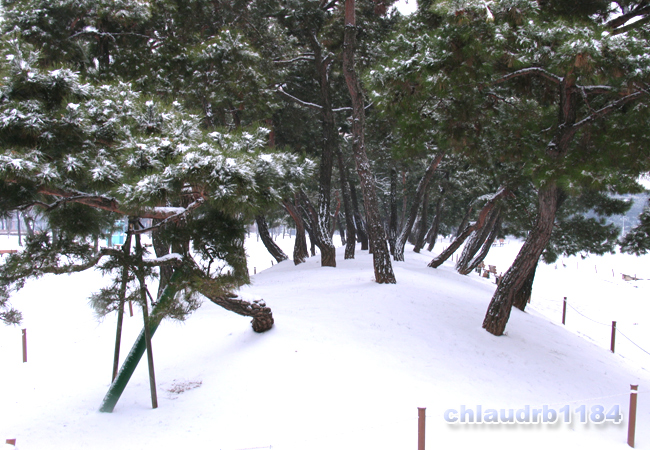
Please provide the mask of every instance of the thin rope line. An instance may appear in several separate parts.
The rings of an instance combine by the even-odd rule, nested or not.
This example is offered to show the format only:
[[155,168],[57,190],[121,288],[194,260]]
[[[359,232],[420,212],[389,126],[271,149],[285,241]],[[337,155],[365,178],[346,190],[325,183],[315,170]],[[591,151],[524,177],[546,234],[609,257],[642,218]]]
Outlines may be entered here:
[[617,331],[632,343],[644,352],[650,355],[650,352],[649,352],[641,347],[624,334],[623,332],[617,329]]
[[602,323],[590,318],[579,311],[567,302],[567,305],[573,309],[575,311],[582,316],[595,323],[605,326],[611,326],[611,324],[606,324]]

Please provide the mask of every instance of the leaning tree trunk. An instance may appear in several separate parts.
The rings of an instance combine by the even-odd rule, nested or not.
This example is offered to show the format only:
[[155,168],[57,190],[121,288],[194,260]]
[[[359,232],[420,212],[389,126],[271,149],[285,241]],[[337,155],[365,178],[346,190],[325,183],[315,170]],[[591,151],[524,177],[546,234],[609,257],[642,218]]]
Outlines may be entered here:
[[530,300],[532,293],[532,289],[536,272],[537,265],[536,263],[534,267],[527,277],[521,289],[516,292],[514,297],[513,306],[523,311]]
[[376,193],[375,182],[366,153],[364,140],[365,126],[365,115],[362,89],[354,67],[356,33],[355,16],[355,0],[345,0],[345,20],[343,62],[343,71],[350,95],[353,109],[352,133],[353,139],[353,148],[357,170],[363,193],[370,240],[372,249],[375,281],[381,284],[392,284],[396,283],[382,221],[379,212],[379,206]]
[[466,228],[470,218],[473,211],[472,201],[462,220],[457,230],[454,234],[454,238],[455,238],[461,235],[462,233]]
[[417,187],[409,215],[396,241],[394,255],[394,261],[404,261],[404,248],[412,228],[415,222],[419,208],[429,183],[442,159],[445,153],[444,151],[440,151],[432,160],[426,170],[425,173],[420,180]]
[[297,208],[287,200],[283,201],[283,205],[296,224],[296,236],[294,245],[293,260],[295,265],[304,263],[309,255],[308,252],[306,240],[304,222]]
[[501,187],[497,193],[487,202],[479,214],[478,220],[473,224],[467,226],[443,252],[431,261],[428,265],[428,267],[436,268],[443,264],[462,244],[470,235],[473,232],[482,228],[485,224],[489,214],[495,206],[497,201],[503,197],[510,194],[508,188]]
[[[496,235],[496,225],[500,215],[499,208],[495,208],[490,213],[485,225],[480,229],[474,231],[468,239],[456,265],[456,270],[461,274],[466,275],[474,269],[471,265],[475,258],[475,256],[482,248],[485,249],[487,244],[491,245]],[[488,242],[490,237],[492,237],[492,241]],[[489,246],[486,248],[489,250]]]
[[467,273],[475,269],[485,258],[489,252],[493,243],[498,235],[500,231],[501,227],[501,219],[499,218],[496,225],[493,228],[491,232],[488,236],[481,250],[472,260],[469,264]]
[[268,225],[263,215],[257,215],[255,218],[257,224],[258,230],[259,235],[263,243],[269,252],[278,263],[288,259],[288,257],[282,250],[275,242],[272,238],[269,233]]
[[539,211],[536,224],[529,234],[515,260],[500,282],[490,303],[482,326],[489,332],[497,336],[502,335],[504,331],[517,295],[523,288],[537,264],[539,259],[551,236],[558,205],[558,195],[559,189],[554,181],[549,181],[544,187],[539,189],[538,194]]

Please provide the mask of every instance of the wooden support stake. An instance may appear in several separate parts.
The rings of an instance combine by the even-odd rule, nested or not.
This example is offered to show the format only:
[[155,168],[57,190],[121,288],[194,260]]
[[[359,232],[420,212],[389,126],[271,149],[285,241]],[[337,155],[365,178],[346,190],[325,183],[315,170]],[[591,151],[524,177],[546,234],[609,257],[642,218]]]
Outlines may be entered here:
[[23,359],[23,363],[26,363],[27,361],[27,346],[26,329],[22,329],[22,341]]
[[615,346],[616,326],[616,321],[612,321],[611,341],[610,348],[612,353],[615,353]]
[[130,317],[133,317],[134,313],[133,312],[132,300],[130,298],[129,300],[129,305]]
[[636,413],[637,407],[637,397],[638,385],[631,385],[628,422],[628,438],[627,442],[630,447],[634,448],[635,444]]
[[422,408],[418,407],[418,450],[425,450],[425,429],[426,417],[425,413],[427,408]]
[[564,297],[563,304],[562,322],[563,325],[565,325],[566,314],[567,298],[568,297]]

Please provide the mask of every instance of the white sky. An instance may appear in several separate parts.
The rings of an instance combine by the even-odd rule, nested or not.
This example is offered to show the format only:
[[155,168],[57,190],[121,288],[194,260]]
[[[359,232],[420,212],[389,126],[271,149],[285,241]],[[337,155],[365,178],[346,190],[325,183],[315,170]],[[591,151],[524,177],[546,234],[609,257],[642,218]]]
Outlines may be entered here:
[[417,5],[417,0],[399,0],[395,5],[398,10],[404,15],[407,15],[412,13],[416,11]]

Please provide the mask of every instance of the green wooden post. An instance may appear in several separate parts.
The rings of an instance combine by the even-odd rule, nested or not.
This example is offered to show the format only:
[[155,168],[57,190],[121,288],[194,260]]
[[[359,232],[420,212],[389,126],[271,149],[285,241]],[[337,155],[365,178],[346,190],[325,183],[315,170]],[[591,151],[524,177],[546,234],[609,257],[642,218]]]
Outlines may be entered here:
[[[146,350],[145,333],[144,328],[136,340],[132,348],[121,367],[104,398],[99,412],[113,412],[114,408]],[[160,312],[165,310],[173,300],[176,293],[177,289],[173,287],[175,283],[181,276],[182,270],[177,269],[172,276],[159,301],[152,311],[149,320],[151,337],[155,332],[163,317]]]

